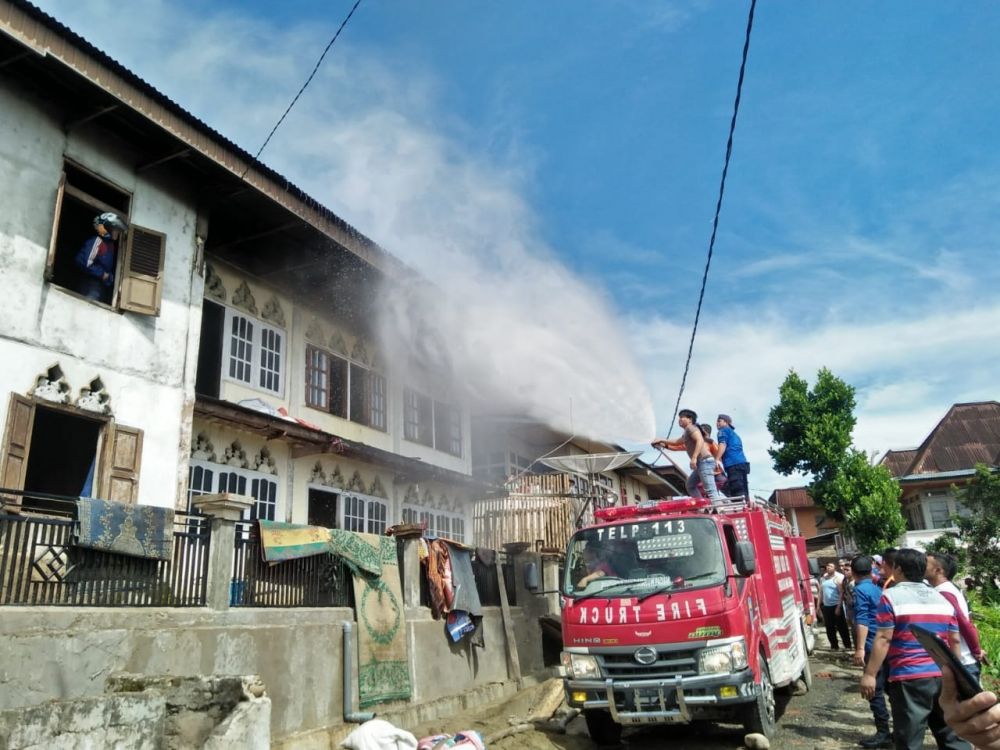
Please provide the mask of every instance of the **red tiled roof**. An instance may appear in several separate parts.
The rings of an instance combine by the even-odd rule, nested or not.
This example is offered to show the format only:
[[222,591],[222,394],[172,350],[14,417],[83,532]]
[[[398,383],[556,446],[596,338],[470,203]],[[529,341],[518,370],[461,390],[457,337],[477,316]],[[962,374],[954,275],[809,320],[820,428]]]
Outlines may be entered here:
[[769,498],[769,502],[775,503],[781,507],[787,509],[791,508],[812,507],[815,503],[807,491],[806,487],[797,487],[775,490]]
[[917,474],[929,474],[971,469],[978,463],[993,465],[1000,463],[1000,401],[954,404],[917,450],[889,451],[882,461],[895,477]]

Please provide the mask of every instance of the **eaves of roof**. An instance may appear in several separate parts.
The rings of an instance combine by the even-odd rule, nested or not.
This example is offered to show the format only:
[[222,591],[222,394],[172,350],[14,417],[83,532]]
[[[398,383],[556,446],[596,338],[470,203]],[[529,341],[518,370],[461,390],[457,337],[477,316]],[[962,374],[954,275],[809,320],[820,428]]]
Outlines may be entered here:
[[[103,51],[57,20],[26,0],[1,0],[0,5],[0,31],[43,57],[56,60],[195,150],[244,180],[247,184],[287,207],[369,263],[385,270],[405,270],[405,264],[279,173],[262,162],[182,107]],[[287,206],[287,197],[292,198],[296,206]]]

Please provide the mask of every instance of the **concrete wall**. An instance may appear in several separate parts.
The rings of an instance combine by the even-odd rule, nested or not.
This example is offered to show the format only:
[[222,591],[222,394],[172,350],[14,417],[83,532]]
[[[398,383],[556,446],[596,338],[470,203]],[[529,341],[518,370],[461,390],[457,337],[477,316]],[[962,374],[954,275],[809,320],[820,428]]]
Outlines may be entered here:
[[[189,609],[4,608],[0,624],[0,710],[104,694],[107,677],[120,671],[146,675],[261,675],[271,702],[272,736],[276,738],[342,724],[343,711],[342,680],[342,620],[354,618],[351,609],[235,609],[219,612]],[[486,649],[449,645],[442,621],[432,621],[428,609],[407,609],[409,651],[416,703],[468,692],[480,686],[507,681],[505,644],[499,608],[487,608],[485,615]],[[520,609],[513,607],[524,675],[542,672],[537,623],[525,619]]]
[[[135,157],[95,126],[64,132],[62,115],[4,81],[0,81],[0,183],[8,187],[0,220],[0,296],[4,301],[4,317],[0,332],[0,420],[6,419],[9,392],[28,393],[38,375],[57,362],[63,369],[73,397],[97,375],[104,381],[116,421],[145,430],[139,493],[139,503],[172,506],[186,481],[187,434],[190,421],[182,416],[193,393],[193,377],[200,325],[201,277],[196,273],[195,202],[183,187],[153,176],[155,171],[139,177],[134,170]],[[159,316],[120,313],[82,299],[43,279],[54,221],[56,194],[65,155],[132,194],[130,221],[166,234],[162,304]]]

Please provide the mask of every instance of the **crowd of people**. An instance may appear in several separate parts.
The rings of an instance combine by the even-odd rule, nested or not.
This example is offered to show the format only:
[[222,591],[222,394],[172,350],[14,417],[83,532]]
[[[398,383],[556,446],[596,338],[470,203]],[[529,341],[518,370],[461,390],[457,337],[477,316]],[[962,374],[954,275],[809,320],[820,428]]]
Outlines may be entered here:
[[726,502],[725,497],[749,497],[747,481],[750,466],[744,453],[741,437],[735,431],[732,418],[727,414],[719,414],[716,421],[717,437],[713,441],[711,424],[706,423],[698,424],[697,413],[689,409],[681,409],[678,413],[678,425],[682,431],[681,437],[675,440],[658,438],[652,442],[652,446],[661,450],[686,451],[692,471],[687,480],[687,490],[689,497],[707,497],[714,505]]
[[971,744],[985,750],[1000,750],[1000,707],[994,694],[986,691],[964,702],[957,697],[954,675],[947,666],[941,669],[909,629],[912,624],[927,628],[944,640],[966,670],[978,680],[986,658],[964,594],[953,581],[958,567],[952,555],[890,548],[877,555],[862,555],[828,564],[820,582],[820,608],[831,650],[852,649],[854,664],[864,669],[859,692],[869,701],[876,732],[858,742],[862,748],[921,749],[928,728],[941,750],[968,750]]

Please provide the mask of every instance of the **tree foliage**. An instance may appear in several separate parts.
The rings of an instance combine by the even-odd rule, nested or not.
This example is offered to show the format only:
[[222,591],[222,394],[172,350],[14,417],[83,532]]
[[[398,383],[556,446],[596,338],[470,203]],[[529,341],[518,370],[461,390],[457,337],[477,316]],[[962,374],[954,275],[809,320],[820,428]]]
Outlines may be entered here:
[[864,453],[852,447],[852,434],[855,424],[855,389],[824,367],[819,371],[815,385],[811,388],[793,369],[779,388],[779,402],[770,410],[767,425],[776,447],[769,449],[776,472],[786,475],[799,472],[810,475],[813,481],[807,488],[814,501],[832,517],[842,522],[845,530],[853,535],[859,548],[866,551],[878,550],[893,544],[906,528],[899,501],[902,489],[884,467],[872,465]]
[[967,559],[969,573],[986,598],[994,602],[1000,602],[1000,526],[1000,474],[980,463],[972,480],[964,487],[956,492],[958,501],[970,511],[970,515],[956,517],[955,522],[959,530],[959,538],[966,544],[968,552]]
[[826,367],[819,371],[815,386],[810,390],[807,383],[793,369],[779,388],[779,403],[770,410],[767,426],[777,447],[768,450],[777,472],[786,475],[796,472],[811,474],[816,480],[830,479],[842,463],[851,443],[851,437],[856,421],[853,412],[855,405],[855,389],[837,377]]

